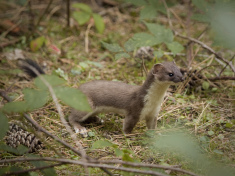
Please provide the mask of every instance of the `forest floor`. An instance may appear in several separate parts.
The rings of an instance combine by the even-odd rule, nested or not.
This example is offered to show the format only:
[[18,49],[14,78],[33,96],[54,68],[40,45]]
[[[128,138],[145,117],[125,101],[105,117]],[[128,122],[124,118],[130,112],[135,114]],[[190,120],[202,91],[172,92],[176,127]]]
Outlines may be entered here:
[[[235,121],[235,94],[234,81],[228,80],[220,80],[215,82],[205,81],[193,86],[187,86],[186,82],[176,87],[171,87],[163,104],[158,118],[157,127],[153,132],[148,132],[144,121],[140,121],[136,126],[132,134],[124,137],[122,129],[123,116],[111,113],[98,115],[105,121],[102,125],[92,124],[86,125],[90,135],[86,138],[77,136],[84,149],[89,156],[103,160],[124,158],[124,160],[178,167],[198,173],[203,174],[202,164],[205,160],[216,162],[229,168],[235,168],[235,135],[234,131]],[[121,81],[129,84],[142,85],[146,77],[143,69],[141,60],[133,57],[128,59],[122,58],[115,61],[114,54],[105,49],[101,42],[116,43],[121,45],[137,32],[146,32],[146,26],[140,22],[138,17],[139,9],[129,6],[115,7],[94,7],[93,11],[101,13],[105,24],[104,34],[99,34],[94,27],[94,23],[91,19],[85,26],[78,26],[73,19],[70,28],[66,28],[66,15],[62,13],[46,14],[44,19],[37,28],[37,35],[46,37],[50,43],[60,48],[61,53],[52,52],[45,46],[32,53],[27,39],[27,34],[21,31],[20,35],[11,37],[20,41],[12,45],[1,47],[0,63],[1,76],[0,83],[1,89],[6,90],[14,100],[23,100],[22,88],[34,87],[32,80],[27,78],[24,73],[18,69],[17,62],[13,57],[18,57],[19,52],[28,58],[35,60],[44,67],[47,74],[56,74],[66,79],[68,86],[76,88],[81,84],[93,80],[104,80]],[[49,101],[45,106],[30,113],[34,120],[51,133],[72,145],[76,145],[60,120],[53,101]],[[201,70],[203,76],[213,76],[224,68],[216,61],[214,56],[200,46],[193,44],[192,48],[193,56],[191,70]],[[66,158],[78,159],[79,157],[53,140],[45,137],[47,147],[37,152],[40,156],[49,157],[58,157],[58,151]],[[181,68],[187,68],[186,48],[182,53],[174,56],[167,51],[162,58],[154,58],[145,62],[146,69],[150,70],[154,63],[174,60]],[[172,16],[172,25],[175,30],[183,34],[188,33],[193,37],[197,36],[208,26],[194,21],[189,21],[185,30],[176,18]],[[159,143],[158,138],[164,136],[183,133],[187,138],[175,137],[176,145],[187,146],[180,152],[166,151]],[[82,175],[86,172],[83,167],[75,165],[64,165],[55,167],[58,175]],[[116,146],[93,149],[94,141],[107,140]],[[160,13],[154,22],[167,26],[169,21],[166,15]],[[184,14],[184,6],[180,4],[172,8],[176,14]],[[106,175],[97,168],[89,168],[89,175]],[[191,155],[197,154],[198,150],[203,155],[196,164]],[[211,46],[211,41],[208,35],[203,35],[200,40]],[[70,112],[70,108],[62,103],[62,109],[67,118]],[[196,149],[191,149],[189,156],[182,155],[192,143]],[[186,47],[189,41],[179,38],[175,39]],[[13,158],[11,154],[0,154],[2,159]],[[9,115],[9,119],[20,119],[20,114]],[[165,171],[163,172],[172,175],[183,175],[175,172]],[[229,52],[220,48],[213,47],[224,54]],[[228,75],[232,74],[230,69],[226,68],[224,73]],[[114,173],[123,175],[128,173],[113,170]],[[180,21],[186,20],[186,15],[181,15]],[[125,154],[118,155],[116,148]],[[54,5],[52,9],[56,9],[57,5]],[[185,143],[185,139],[190,140]]]

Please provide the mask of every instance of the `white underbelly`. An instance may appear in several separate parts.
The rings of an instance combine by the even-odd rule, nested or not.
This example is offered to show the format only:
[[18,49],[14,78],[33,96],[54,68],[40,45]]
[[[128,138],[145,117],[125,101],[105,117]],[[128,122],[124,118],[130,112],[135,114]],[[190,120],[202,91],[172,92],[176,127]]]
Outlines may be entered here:
[[94,113],[97,113],[95,114],[100,113],[106,113],[110,112],[114,113],[123,114],[125,115],[126,114],[126,110],[124,109],[117,108],[108,106],[98,106],[100,107],[96,107],[94,111]]

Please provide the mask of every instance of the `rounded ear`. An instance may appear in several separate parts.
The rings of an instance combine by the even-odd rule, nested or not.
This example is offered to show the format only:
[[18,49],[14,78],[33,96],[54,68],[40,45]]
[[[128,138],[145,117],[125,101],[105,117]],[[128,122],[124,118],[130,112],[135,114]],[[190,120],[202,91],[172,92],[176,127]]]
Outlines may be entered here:
[[152,73],[153,75],[160,71],[164,66],[161,64],[155,64],[153,67]]

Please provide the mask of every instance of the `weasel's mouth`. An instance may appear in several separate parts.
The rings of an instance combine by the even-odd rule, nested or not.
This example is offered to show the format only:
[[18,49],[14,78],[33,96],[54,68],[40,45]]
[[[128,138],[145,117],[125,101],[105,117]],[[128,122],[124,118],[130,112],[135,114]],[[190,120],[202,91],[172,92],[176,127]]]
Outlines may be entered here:
[[180,79],[178,80],[177,80],[172,81],[176,84],[183,82],[184,81]]

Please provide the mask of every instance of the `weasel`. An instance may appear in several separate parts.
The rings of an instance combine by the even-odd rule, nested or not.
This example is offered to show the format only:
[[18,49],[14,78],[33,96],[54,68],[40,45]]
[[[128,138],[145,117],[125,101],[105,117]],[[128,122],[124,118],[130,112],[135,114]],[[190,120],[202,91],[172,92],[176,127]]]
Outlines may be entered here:
[[[93,118],[96,114],[106,112],[110,112],[117,113],[125,115],[123,126],[123,130],[125,134],[131,133],[134,127],[140,119],[146,119],[146,124],[148,129],[155,129],[156,123],[156,119],[160,110],[163,99],[166,92],[169,86],[183,81],[183,76],[180,70],[176,65],[175,62],[165,62],[163,63],[155,64],[150,71],[147,76],[146,80],[142,86],[132,85],[120,82],[115,81],[111,81],[97,80],[82,84],[79,88],[87,97],[90,105],[92,109],[92,112],[82,112],[72,108],[71,113],[69,116],[69,123],[73,126],[76,133],[80,133],[83,137],[87,137],[87,130],[80,124],[83,122]],[[40,70],[40,73],[44,74],[43,73],[38,65],[33,64],[29,62],[27,63],[31,65]],[[24,66],[24,70],[29,74],[31,73]]]

